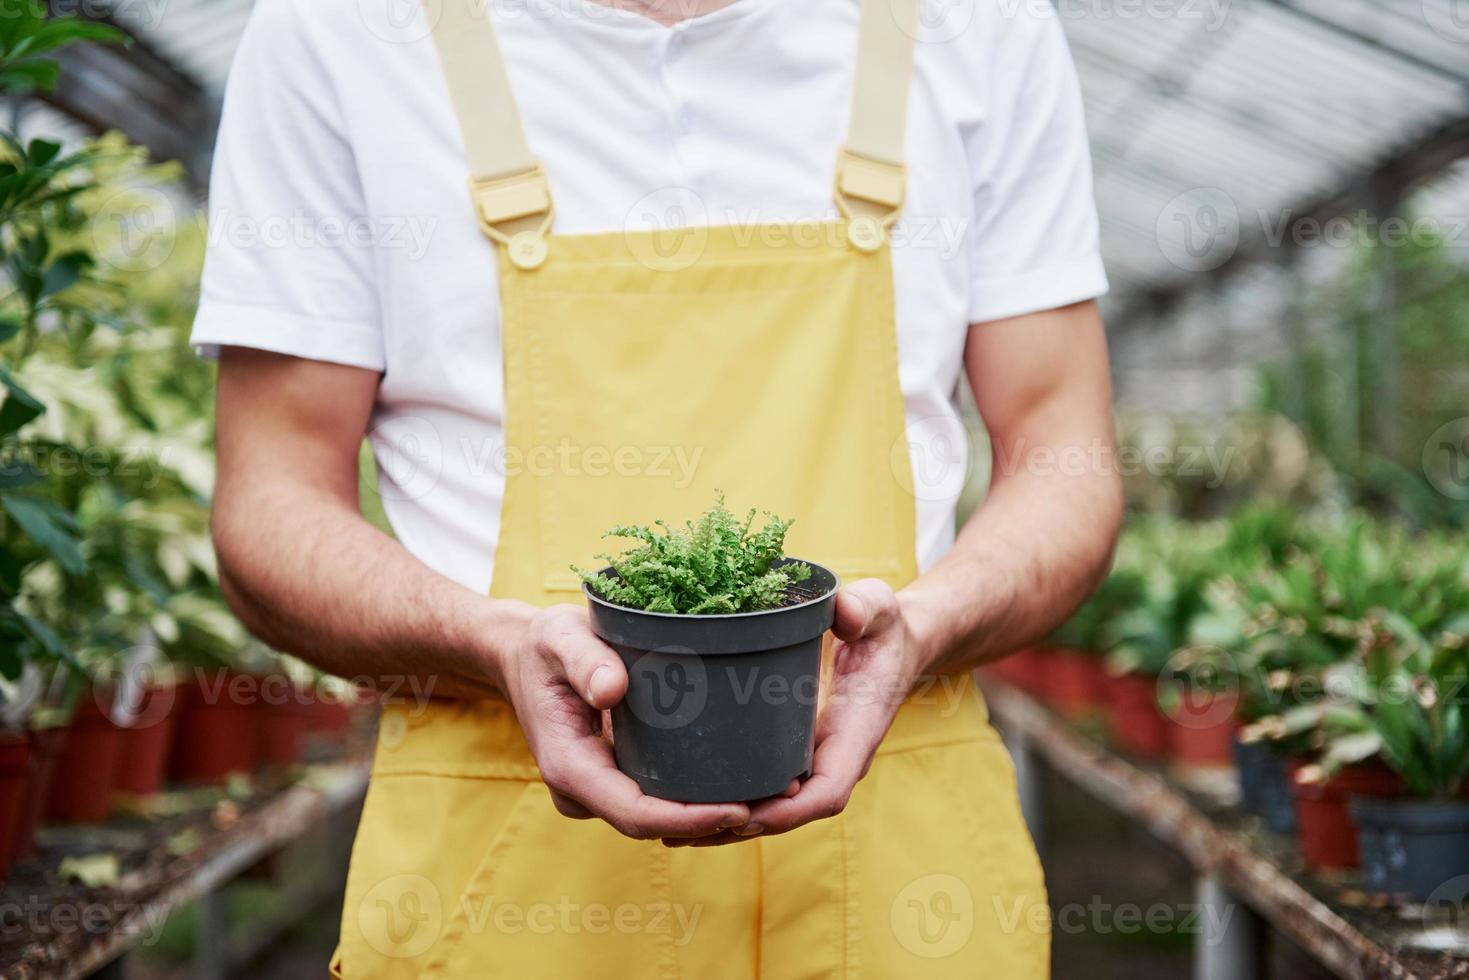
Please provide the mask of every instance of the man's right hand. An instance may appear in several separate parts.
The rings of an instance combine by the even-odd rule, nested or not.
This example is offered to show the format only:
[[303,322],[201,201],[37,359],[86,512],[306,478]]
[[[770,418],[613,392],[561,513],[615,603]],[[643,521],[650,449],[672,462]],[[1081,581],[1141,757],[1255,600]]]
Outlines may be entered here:
[[623,699],[629,681],[621,658],[592,632],[587,610],[574,604],[529,611],[520,639],[507,649],[500,670],[505,693],[512,704],[558,812],[576,819],[601,818],[627,837],[642,839],[701,837],[744,825],[750,817],[745,804],[683,804],[645,795],[635,782],[617,769],[610,742],[602,735],[602,712]]

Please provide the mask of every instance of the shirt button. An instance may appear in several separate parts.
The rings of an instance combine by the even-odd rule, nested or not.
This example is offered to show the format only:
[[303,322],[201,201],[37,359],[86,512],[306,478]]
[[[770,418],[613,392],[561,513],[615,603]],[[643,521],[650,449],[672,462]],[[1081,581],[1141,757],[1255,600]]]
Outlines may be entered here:
[[675,114],[674,121],[675,128],[678,133],[682,135],[686,135],[690,133],[694,127],[694,113],[689,107],[685,106],[677,110]]

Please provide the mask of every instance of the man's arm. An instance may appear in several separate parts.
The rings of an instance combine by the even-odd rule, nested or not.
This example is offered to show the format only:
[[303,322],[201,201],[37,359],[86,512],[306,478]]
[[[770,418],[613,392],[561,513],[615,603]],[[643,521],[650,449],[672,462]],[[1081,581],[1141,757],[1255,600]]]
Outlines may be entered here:
[[528,604],[487,598],[438,575],[365,520],[358,509],[358,452],[380,379],[374,371],[228,347],[220,360],[217,422],[218,474],[214,500],[213,533],[226,598],[251,631],[278,649],[293,652],[332,673],[381,681],[413,677],[435,695],[469,697],[503,696],[511,702],[557,808],[570,817],[600,817],[630,837],[695,837],[744,823],[749,811],[743,804],[687,805],[647,797],[615,766],[610,747],[600,735],[600,713],[622,698],[628,680],[620,658],[591,632],[586,609],[571,604],[538,609]]
[[966,370],[994,449],[993,475],[987,498],[964,525],[951,552],[898,596],[921,672],[953,671],[1001,656],[1044,637],[1088,595],[1106,573],[1123,514],[1123,495],[1115,457],[1115,437],[1105,333],[1093,301],[1054,310],[971,327],[966,350]]
[[972,326],[966,348],[966,368],[994,447],[995,466],[987,499],[964,525],[950,554],[898,594],[876,578],[854,582],[841,590],[834,627],[837,655],[827,704],[819,719],[812,776],[792,795],[756,804],[746,826],[701,840],[673,840],[670,845],[708,846],[755,834],[781,833],[841,811],[866,771],[903,698],[923,675],[962,670],[1012,651],[1045,635],[1077,606],[1105,574],[1122,516],[1122,491],[1113,453],[1115,440],[1105,334],[1094,302]]
[[277,649],[301,655],[329,673],[383,683],[415,677],[415,689],[446,697],[487,697],[503,691],[496,644],[525,626],[530,608],[490,601],[430,570],[393,539],[364,521],[358,503],[358,455],[380,378],[378,372],[237,348],[223,351],[218,386],[217,477],[212,526],[224,594],[250,631]]

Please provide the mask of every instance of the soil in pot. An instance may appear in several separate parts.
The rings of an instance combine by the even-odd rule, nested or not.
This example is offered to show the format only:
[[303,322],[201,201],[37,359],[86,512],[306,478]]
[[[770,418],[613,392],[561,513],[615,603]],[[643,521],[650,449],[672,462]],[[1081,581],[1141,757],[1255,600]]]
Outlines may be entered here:
[[35,854],[37,832],[41,823],[62,751],[69,736],[69,729],[61,725],[31,730],[27,777],[22,789],[18,823],[12,842],[10,857],[15,861],[25,860]]
[[759,612],[707,615],[652,613],[610,603],[587,588],[593,631],[619,653],[629,673],[628,694],[611,712],[618,767],[650,795],[685,802],[730,802],[754,800],[776,794],[810,771],[821,664],[822,637],[833,623],[837,577],[824,567],[809,562],[811,577],[793,588],[789,605]]
[[1371,891],[1403,896],[1422,902],[1449,879],[1469,874],[1469,800],[1392,799],[1353,797],[1349,810],[1358,830],[1364,887]]
[[1143,759],[1152,760],[1162,758],[1167,748],[1167,723],[1157,707],[1157,678],[1135,674],[1113,677],[1109,685],[1109,695],[1111,703],[1110,731],[1111,741],[1118,749]]
[[7,877],[22,819],[26,784],[29,778],[30,739],[25,731],[13,732],[0,732],[0,883]]
[[93,690],[84,693],[79,700],[53,774],[45,814],[47,820],[63,823],[101,823],[110,813],[122,743],[122,732],[110,718],[111,693]]
[[1360,864],[1357,830],[1348,807],[1351,796],[1390,797],[1402,792],[1402,780],[1384,767],[1373,765],[1349,766],[1324,781],[1306,781],[1300,777],[1307,764],[1301,760],[1291,760],[1288,765],[1302,859],[1307,869],[1314,871],[1355,868]]
[[115,789],[117,793],[135,797],[148,797],[157,793],[162,787],[173,737],[179,693],[176,685],[152,685],[141,691],[134,704],[114,706],[113,717],[121,732],[121,747]]
[[1096,715],[1103,706],[1106,696],[1106,672],[1100,657],[1083,651],[1067,649],[1052,649],[1046,658],[1044,681],[1046,699],[1057,712],[1070,720]]
[[256,723],[260,691],[255,678],[225,670],[198,670],[178,689],[179,697],[173,742],[169,764],[169,777],[186,784],[219,783],[235,772],[251,772],[256,762]]

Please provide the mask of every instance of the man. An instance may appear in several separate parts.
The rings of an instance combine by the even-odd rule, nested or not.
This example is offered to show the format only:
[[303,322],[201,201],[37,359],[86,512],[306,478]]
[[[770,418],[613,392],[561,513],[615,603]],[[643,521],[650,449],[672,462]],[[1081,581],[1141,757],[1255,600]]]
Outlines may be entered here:
[[[1104,291],[1080,96],[1057,18],[1046,4],[952,5],[943,24],[920,24],[914,0],[729,0],[474,6],[447,0],[391,24],[369,5],[261,0],[233,65],[211,191],[212,237],[195,340],[220,352],[215,537],[226,594],[256,634],[333,672],[432,689],[433,701],[385,708],[373,781],[354,853],[335,972],[341,976],[1046,976],[1049,962],[1044,887],[1016,805],[1014,780],[966,671],[1047,634],[1103,575],[1120,518],[1104,334],[1092,299]],[[789,551],[833,566],[843,577],[811,774],[774,799],[684,805],[643,795],[615,766],[601,720],[628,685],[622,661],[593,635],[569,563],[589,563],[610,524],[696,515],[719,487],[737,508],[764,506],[795,520]],[[970,459],[953,398],[962,371],[990,432],[996,462],[987,499],[955,537],[954,504]],[[359,514],[356,450],[371,434],[392,538]]]

